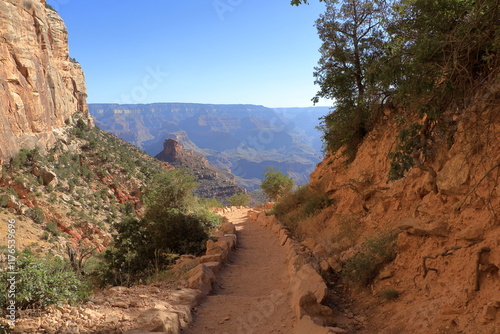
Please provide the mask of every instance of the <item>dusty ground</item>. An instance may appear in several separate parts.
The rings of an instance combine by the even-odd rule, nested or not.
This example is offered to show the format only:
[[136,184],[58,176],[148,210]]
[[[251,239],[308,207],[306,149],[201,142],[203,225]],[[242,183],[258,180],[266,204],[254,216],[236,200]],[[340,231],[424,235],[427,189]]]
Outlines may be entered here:
[[287,293],[288,281],[285,261],[286,257],[285,249],[279,246],[275,236],[255,222],[246,222],[246,210],[227,214],[228,219],[236,225],[239,241],[239,245],[229,262],[217,276],[217,283],[213,293],[205,299],[197,309],[192,326],[182,333],[191,334],[215,333],[226,334],[279,333],[291,333],[296,319],[291,309]]

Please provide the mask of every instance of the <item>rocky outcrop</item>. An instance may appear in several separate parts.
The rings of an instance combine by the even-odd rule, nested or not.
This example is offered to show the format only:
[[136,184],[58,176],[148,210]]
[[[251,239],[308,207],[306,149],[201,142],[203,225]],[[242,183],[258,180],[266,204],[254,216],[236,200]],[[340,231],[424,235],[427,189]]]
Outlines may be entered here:
[[202,155],[189,150],[184,150],[181,144],[176,139],[165,139],[163,151],[156,155],[156,158],[167,163],[175,168],[184,168],[191,172],[197,179],[200,185],[195,191],[197,195],[203,198],[215,198],[222,201],[227,198],[237,193],[245,192],[246,190],[237,184],[234,176],[228,171],[217,168],[210,164],[206,158]]
[[171,162],[175,161],[181,154],[183,151],[182,145],[174,139],[166,139],[163,145],[164,148],[160,155],[162,161]]
[[56,140],[54,130],[65,126],[65,121],[77,112],[87,113],[86,90],[83,73],[80,64],[70,58],[68,48],[68,33],[63,21],[55,11],[45,7],[45,0],[0,0],[0,137],[2,141],[0,148],[0,162],[4,162],[22,148],[32,149],[38,147],[43,150],[52,146]]

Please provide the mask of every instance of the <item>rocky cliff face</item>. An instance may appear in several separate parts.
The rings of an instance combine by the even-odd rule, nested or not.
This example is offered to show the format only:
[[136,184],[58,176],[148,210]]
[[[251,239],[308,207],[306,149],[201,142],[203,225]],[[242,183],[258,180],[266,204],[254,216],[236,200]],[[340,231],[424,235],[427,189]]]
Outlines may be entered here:
[[0,136],[1,140],[0,151],[0,162],[5,161],[22,148],[32,149],[36,146],[43,150],[51,146],[56,140],[55,130],[64,126],[67,119],[77,112],[87,113],[86,90],[83,73],[80,65],[70,58],[68,48],[68,32],[58,13],[45,7],[45,0],[0,0]]
[[215,198],[222,201],[236,193],[246,192],[245,190],[236,183],[234,176],[229,171],[217,168],[210,164],[208,160],[202,155],[188,150],[184,150],[179,142],[175,139],[170,138],[164,141],[164,149],[156,157],[157,159],[168,163],[175,168],[184,168],[193,173],[200,185],[194,192],[201,198]]

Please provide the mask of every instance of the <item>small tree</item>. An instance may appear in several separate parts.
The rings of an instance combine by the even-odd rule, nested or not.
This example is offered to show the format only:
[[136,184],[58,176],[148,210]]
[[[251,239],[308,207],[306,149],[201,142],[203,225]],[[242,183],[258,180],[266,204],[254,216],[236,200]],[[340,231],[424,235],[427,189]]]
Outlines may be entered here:
[[250,201],[250,196],[246,193],[240,192],[242,193],[237,193],[232,195],[232,196],[227,199],[230,205],[233,206],[244,206],[248,205],[249,199]]
[[261,184],[260,187],[269,198],[270,200],[275,201],[279,199],[282,196],[290,192],[296,183],[292,179],[287,173],[286,175],[281,171],[276,171],[273,166],[266,169],[264,175],[264,179]]
[[129,283],[139,278],[151,269],[157,270],[169,265],[173,254],[188,254],[201,255],[205,250],[205,243],[209,236],[209,231],[221,222],[219,217],[207,211],[205,207],[199,203],[193,193],[196,184],[193,177],[183,171],[173,170],[156,176],[153,181],[148,187],[145,197],[146,210],[143,218],[126,217],[121,223],[116,225],[117,234],[114,238],[114,243],[106,252],[105,256],[108,266],[104,277],[114,284]]
[[186,211],[194,204],[196,200],[193,194],[193,190],[199,185],[195,181],[194,177],[182,170],[172,170],[167,173],[163,173],[156,176],[150,184],[145,195],[145,203],[147,207],[146,218],[150,220],[154,216],[162,216],[165,211],[174,208],[181,211]]
[[380,102],[381,96],[377,67],[377,61],[383,54],[385,33],[382,28],[383,14],[386,10],[385,1],[352,0],[337,1],[333,0],[325,0],[326,6],[326,12],[320,16],[316,23],[320,39],[323,41],[320,51],[321,57],[314,73],[316,79],[315,83],[319,85],[320,89],[313,101],[318,102],[319,98],[326,98],[335,100],[335,105],[330,114],[323,118],[323,124],[319,127],[324,133],[325,148],[332,151],[345,147],[345,153],[351,161],[354,157],[359,144],[371,127],[373,113],[373,105]]

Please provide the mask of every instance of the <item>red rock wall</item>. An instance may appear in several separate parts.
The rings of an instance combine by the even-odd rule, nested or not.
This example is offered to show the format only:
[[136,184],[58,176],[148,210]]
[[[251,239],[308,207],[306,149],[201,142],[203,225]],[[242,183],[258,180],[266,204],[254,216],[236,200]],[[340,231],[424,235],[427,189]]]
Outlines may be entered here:
[[22,148],[33,149],[36,145],[43,150],[50,147],[55,141],[53,130],[65,126],[65,120],[77,112],[88,112],[86,102],[87,97],[84,76],[80,65],[70,59],[68,49],[68,33],[63,21],[57,13],[45,7],[45,0],[0,0],[0,162],[5,162]]

